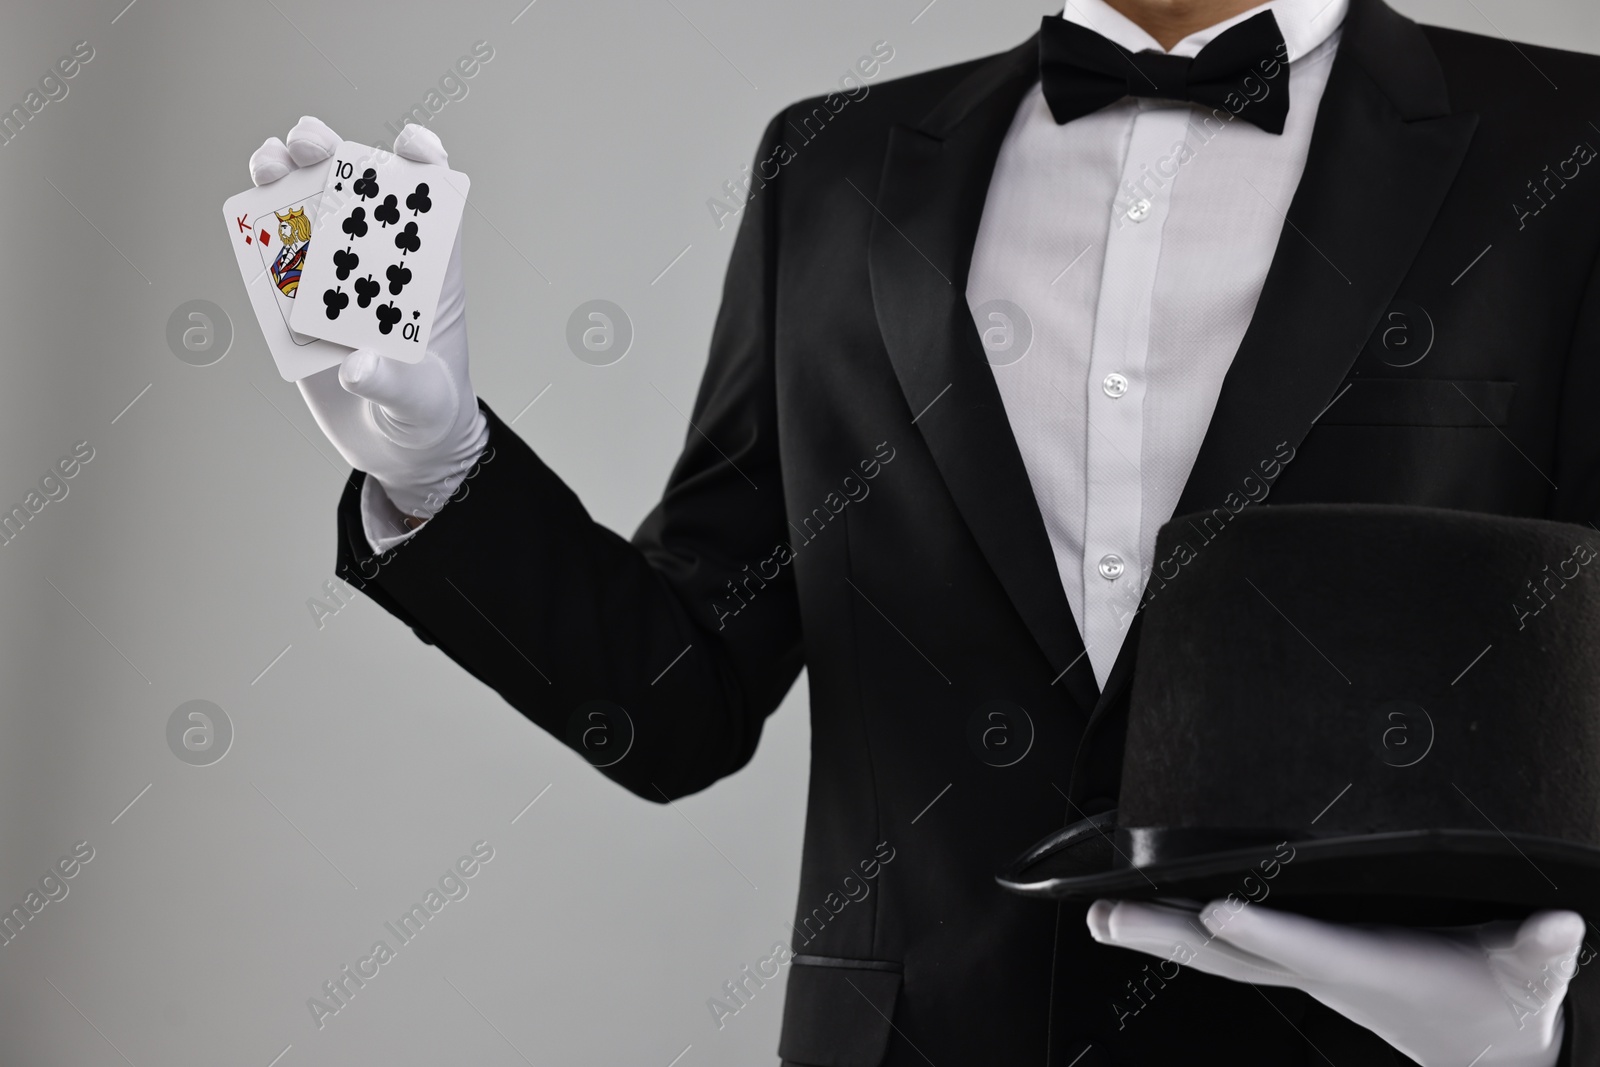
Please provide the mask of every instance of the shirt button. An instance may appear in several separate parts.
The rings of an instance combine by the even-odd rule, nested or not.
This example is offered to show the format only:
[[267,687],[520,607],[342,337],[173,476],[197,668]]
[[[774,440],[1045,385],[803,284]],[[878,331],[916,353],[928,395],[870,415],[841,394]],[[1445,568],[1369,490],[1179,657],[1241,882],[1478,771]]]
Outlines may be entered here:
[[1130,205],[1126,212],[1126,216],[1133,222],[1141,222],[1148,218],[1152,210],[1152,204],[1149,199],[1141,198]]
[[1122,397],[1128,391],[1129,381],[1125,376],[1113,371],[1102,380],[1102,391],[1109,397],[1114,399]]
[[1115,580],[1123,574],[1125,569],[1124,562],[1121,557],[1115,554],[1106,554],[1098,561],[1098,572],[1106,580]]

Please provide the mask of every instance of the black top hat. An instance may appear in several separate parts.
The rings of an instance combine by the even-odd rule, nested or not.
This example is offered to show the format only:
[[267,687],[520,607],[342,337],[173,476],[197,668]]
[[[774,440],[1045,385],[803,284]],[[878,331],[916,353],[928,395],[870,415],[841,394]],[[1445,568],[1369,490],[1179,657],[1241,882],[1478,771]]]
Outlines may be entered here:
[[1294,505],[1174,519],[1159,532],[1129,702],[1117,807],[1077,821],[1032,847],[998,878],[1018,893],[1058,899],[1293,898],[1317,910],[1376,917],[1361,901],[1438,917],[1440,902],[1478,902],[1473,908],[1573,907],[1600,919],[1600,531],[1588,526],[1424,508],[1365,505]]

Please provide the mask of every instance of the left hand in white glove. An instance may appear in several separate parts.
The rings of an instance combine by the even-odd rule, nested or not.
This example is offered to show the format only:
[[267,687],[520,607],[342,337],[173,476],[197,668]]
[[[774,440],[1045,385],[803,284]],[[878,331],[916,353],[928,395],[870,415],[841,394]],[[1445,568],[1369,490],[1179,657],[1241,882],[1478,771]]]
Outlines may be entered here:
[[1298,989],[1372,1032],[1424,1067],[1552,1067],[1558,1059],[1564,1032],[1561,1004],[1577,964],[1586,924],[1572,911],[1541,911],[1521,923],[1505,922],[1438,930],[1329,923],[1244,902],[1214,901],[1197,911],[1160,904],[1098,900],[1088,909],[1087,924],[1096,941],[1144,952],[1231,980]]

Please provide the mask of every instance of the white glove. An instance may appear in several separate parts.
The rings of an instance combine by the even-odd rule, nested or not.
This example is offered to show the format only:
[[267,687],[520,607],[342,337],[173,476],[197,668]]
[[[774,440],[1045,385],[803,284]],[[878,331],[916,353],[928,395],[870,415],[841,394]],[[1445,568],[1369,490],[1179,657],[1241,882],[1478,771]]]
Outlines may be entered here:
[[[350,351],[341,364],[305,378],[296,383],[319,426],[347,462],[376,480],[395,509],[414,519],[406,525],[415,527],[438,511],[460,484],[487,443],[488,429],[469,378],[464,285],[459,230],[445,275],[433,331],[422,361],[412,364],[386,358],[367,348]],[[271,137],[250,157],[249,170],[257,187],[275,181],[297,168],[327,161],[342,140],[320,119],[304,115],[283,141]],[[395,140],[394,152],[413,161],[444,165],[448,157],[438,137],[428,128],[409,123]],[[370,526],[371,499],[364,493],[363,508],[371,541],[376,533],[402,533],[396,529],[373,531]]]
[[1369,1030],[1424,1067],[1551,1067],[1559,1056],[1564,1030],[1561,1007],[1586,928],[1582,917],[1571,911],[1540,911],[1521,923],[1505,922],[1438,930],[1328,923],[1235,900],[1212,902],[1198,911],[1164,905],[1098,899],[1088,911],[1087,924],[1096,941],[1144,952],[1231,980],[1298,989]]

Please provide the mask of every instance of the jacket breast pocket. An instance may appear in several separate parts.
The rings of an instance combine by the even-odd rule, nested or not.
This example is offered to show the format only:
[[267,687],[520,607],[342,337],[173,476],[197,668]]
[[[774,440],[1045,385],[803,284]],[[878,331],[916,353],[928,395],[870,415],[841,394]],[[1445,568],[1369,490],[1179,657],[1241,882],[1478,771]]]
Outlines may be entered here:
[[1374,378],[1351,379],[1318,421],[1320,425],[1458,427],[1500,427],[1508,421],[1517,383],[1508,381]]
[[791,959],[778,1055],[785,1063],[810,1067],[878,1067],[887,1053],[893,1015],[902,979],[901,964],[889,961],[826,957],[797,954]]

